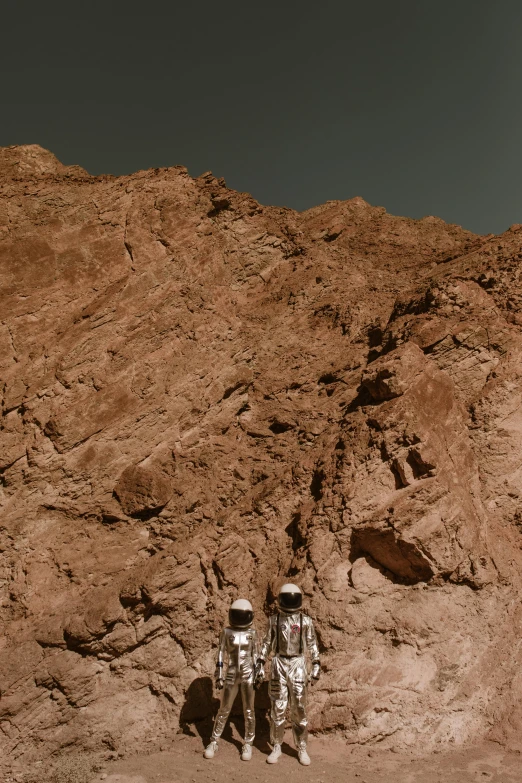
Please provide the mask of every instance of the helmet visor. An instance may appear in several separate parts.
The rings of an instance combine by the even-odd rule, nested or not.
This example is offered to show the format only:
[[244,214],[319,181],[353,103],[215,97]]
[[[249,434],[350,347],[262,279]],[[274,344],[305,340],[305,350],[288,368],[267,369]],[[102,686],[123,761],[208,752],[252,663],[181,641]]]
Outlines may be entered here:
[[288,611],[297,610],[301,608],[302,604],[302,594],[299,592],[285,592],[279,594],[279,605],[281,609]]
[[240,628],[247,627],[251,624],[253,620],[254,614],[252,610],[234,609],[231,608],[229,611],[229,620],[231,625]]

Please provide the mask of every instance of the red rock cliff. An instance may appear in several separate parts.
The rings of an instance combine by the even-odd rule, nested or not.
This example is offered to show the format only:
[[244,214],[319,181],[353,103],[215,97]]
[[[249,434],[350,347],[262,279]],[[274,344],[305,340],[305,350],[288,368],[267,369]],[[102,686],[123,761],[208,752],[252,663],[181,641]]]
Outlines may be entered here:
[[521,259],[522,226],[498,236],[479,237],[431,216],[418,221],[391,216],[358,198],[319,206],[303,213],[261,205],[207,173],[194,180],[182,166],[119,177],[92,177],[78,167],[66,167],[37,145],[0,149],[0,232],[1,278],[0,369],[3,419],[0,434],[1,517],[0,522],[0,753],[30,760],[63,747],[141,749],[210,713],[214,648],[231,599],[243,594],[253,600],[259,629],[279,584],[288,577],[301,584],[320,636],[325,671],[310,703],[315,730],[341,732],[348,742],[423,749],[490,735],[511,742],[519,728],[521,614],[519,605],[522,515]]

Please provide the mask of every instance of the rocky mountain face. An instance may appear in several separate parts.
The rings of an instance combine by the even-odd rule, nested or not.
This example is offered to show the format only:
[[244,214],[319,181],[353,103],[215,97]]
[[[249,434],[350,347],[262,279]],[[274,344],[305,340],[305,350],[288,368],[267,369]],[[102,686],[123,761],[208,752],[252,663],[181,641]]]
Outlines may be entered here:
[[516,745],[522,723],[521,698],[522,368],[521,225],[500,236],[477,236],[430,216],[418,221],[391,216],[359,199],[330,202],[302,213],[261,205],[207,173],[193,180],[182,166],[119,177],[92,177],[79,167],[66,167],[37,145],[0,149],[0,365],[2,412],[0,436],[0,756],[32,761],[63,748],[129,750],[149,749],[213,713],[212,678],[217,637],[232,598],[250,597],[261,632],[279,585],[290,578],[302,586],[321,641],[323,676],[309,698],[314,731],[340,733],[350,743],[422,750],[488,737]]

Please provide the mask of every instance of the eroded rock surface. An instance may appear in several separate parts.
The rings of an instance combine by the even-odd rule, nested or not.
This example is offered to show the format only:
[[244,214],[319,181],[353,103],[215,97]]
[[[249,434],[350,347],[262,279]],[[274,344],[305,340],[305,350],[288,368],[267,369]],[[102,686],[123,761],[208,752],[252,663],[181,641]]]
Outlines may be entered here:
[[181,727],[208,716],[213,709],[211,679],[217,634],[232,598],[247,594],[254,604],[259,628],[280,583],[289,577],[301,583],[320,637],[325,672],[310,701],[314,730],[340,733],[349,742],[421,749],[488,736],[516,745],[520,730],[522,616],[519,605],[522,530],[521,225],[498,237],[479,237],[431,217],[418,221],[394,217],[360,199],[326,204],[303,213],[261,205],[207,173],[194,180],[182,166],[121,177],[92,177],[80,168],[62,166],[48,151],[29,146],[0,149],[0,237],[1,271],[0,374],[2,381],[0,564],[0,754],[28,762],[65,748],[123,751],[152,748]]

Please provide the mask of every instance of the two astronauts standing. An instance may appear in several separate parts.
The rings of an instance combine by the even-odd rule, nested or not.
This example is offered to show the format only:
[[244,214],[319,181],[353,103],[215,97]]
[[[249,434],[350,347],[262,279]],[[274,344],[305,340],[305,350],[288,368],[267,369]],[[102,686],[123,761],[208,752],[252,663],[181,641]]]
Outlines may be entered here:
[[[308,724],[306,709],[307,690],[309,679],[316,680],[320,677],[319,649],[312,619],[302,611],[302,592],[295,584],[284,584],[279,593],[277,611],[270,617],[268,631],[260,645],[256,631],[252,626],[254,616],[251,604],[244,599],[235,600],[229,611],[230,626],[223,629],[220,638],[215,679],[217,687],[223,689],[220,708],[216,717],[210,743],[205,751],[205,758],[213,758],[218,747],[218,740],[223,731],[238,690],[241,690],[245,722],[245,734],[241,758],[247,761],[251,759],[255,729],[254,690],[265,678],[264,665],[272,653],[269,681],[269,693],[271,702],[270,727],[272,751],[267,759],[267,763],[276,763],[280,757],[285,727],[287,706],[289,706],[294,739],[300,764],[309,765],[310,759],[307,752]],[[308,672],[306,658],[308,652],[312,665],[310,678]],[[225,653],[228,657],[228,667],[224,676]]]

